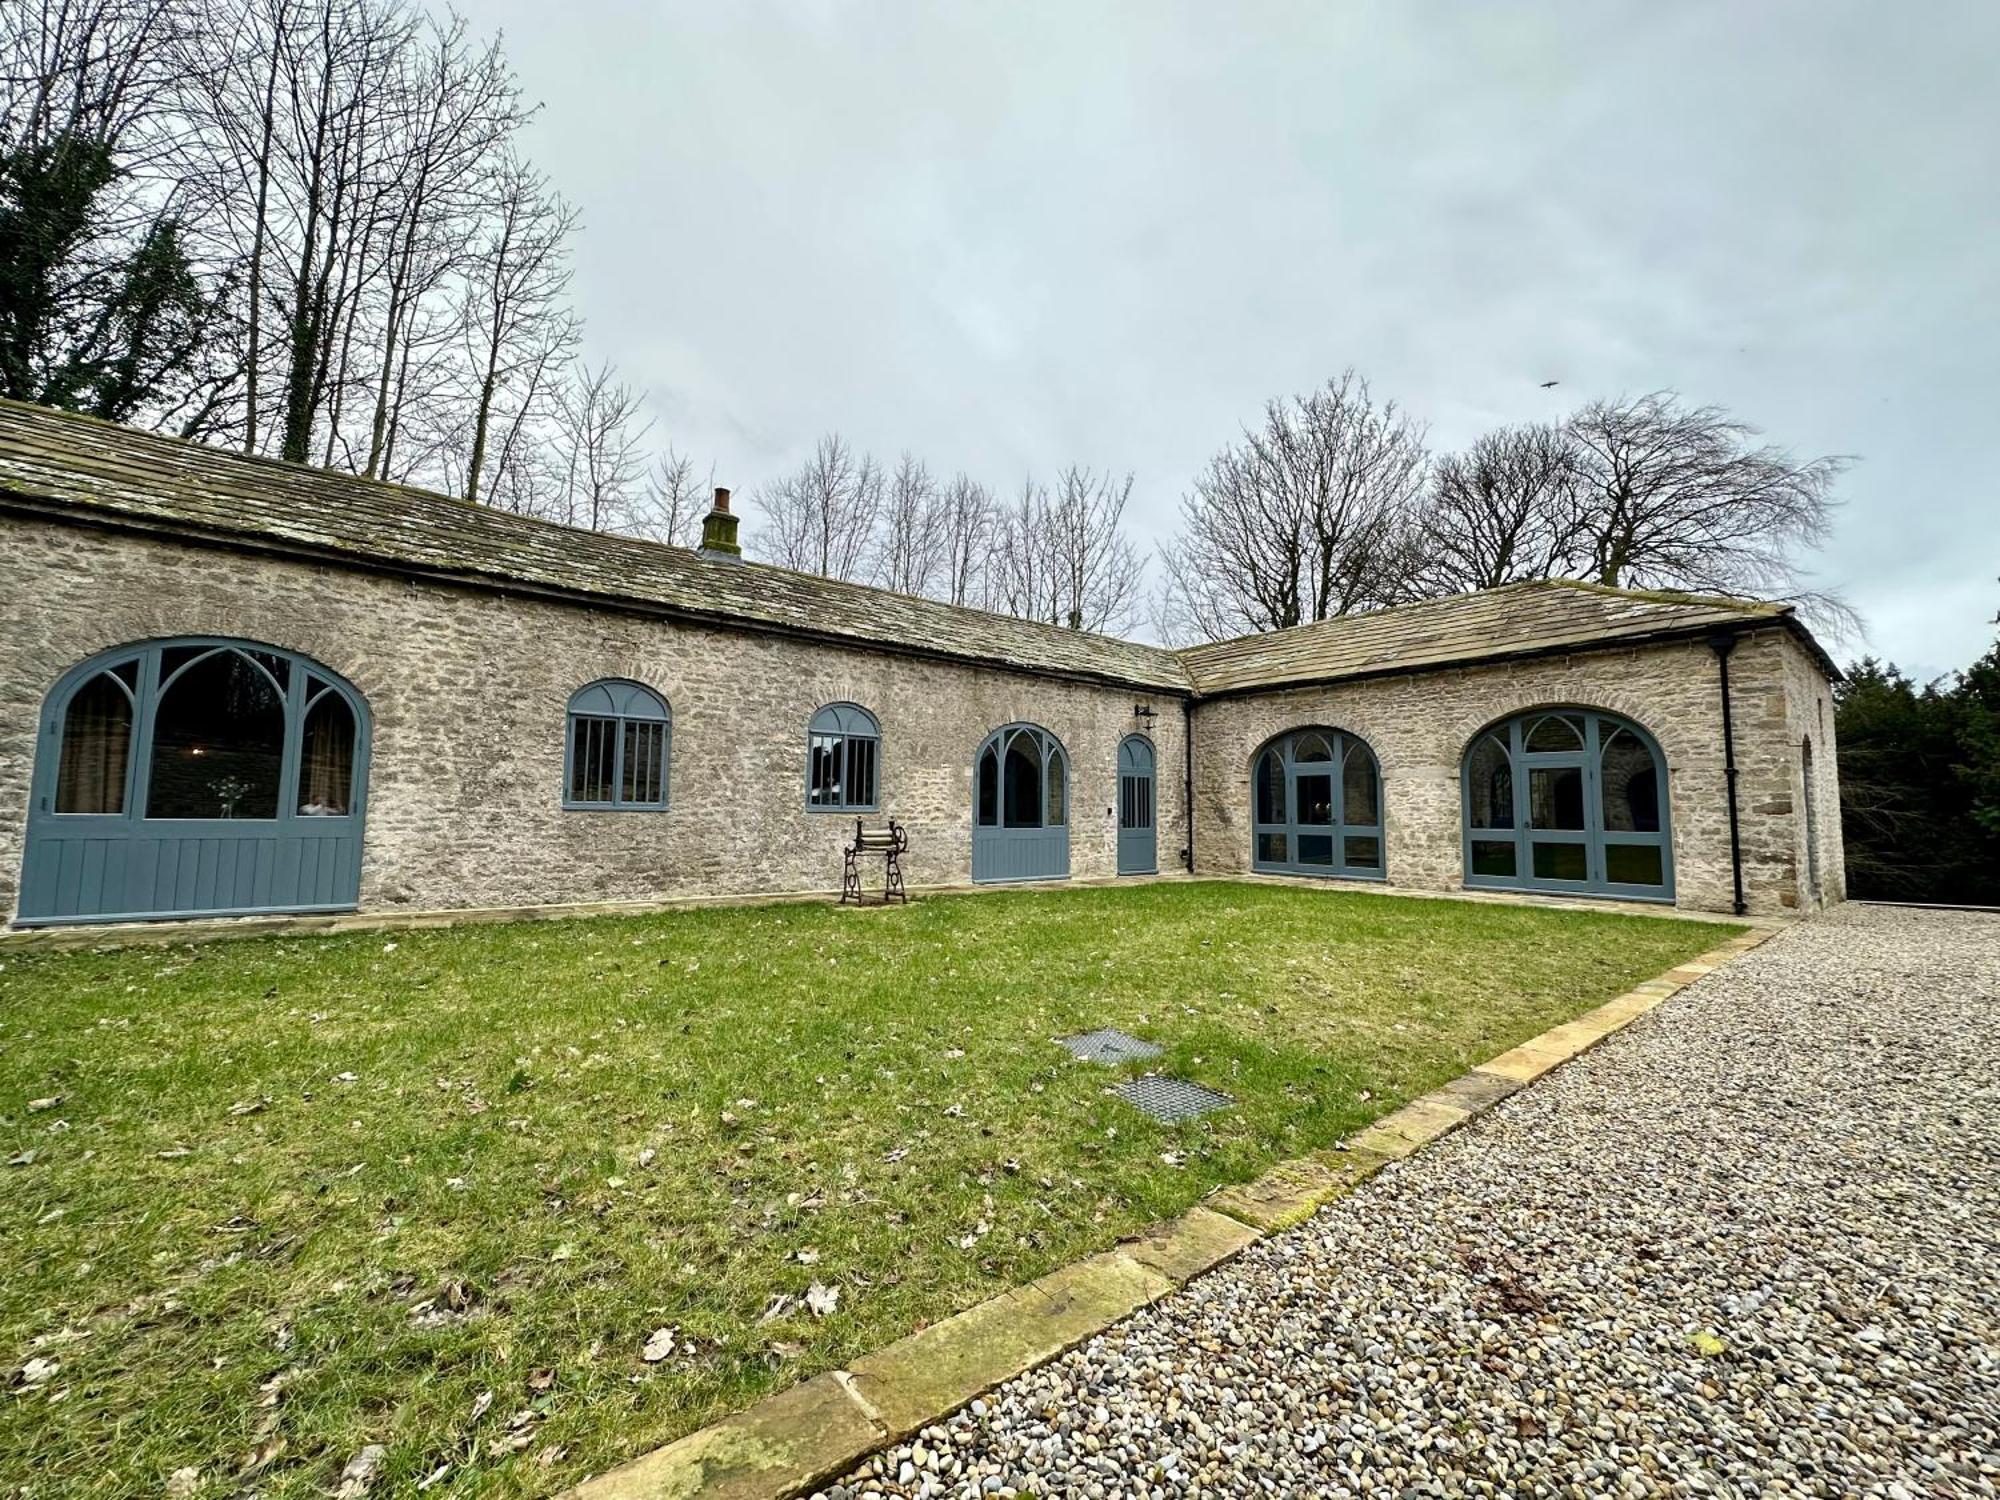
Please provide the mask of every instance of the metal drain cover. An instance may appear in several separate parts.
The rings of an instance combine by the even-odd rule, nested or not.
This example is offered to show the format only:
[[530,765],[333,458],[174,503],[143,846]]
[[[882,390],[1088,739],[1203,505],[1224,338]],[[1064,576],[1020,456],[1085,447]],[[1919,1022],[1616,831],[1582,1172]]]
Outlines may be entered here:
[[1079,1059],[1113,1065],[1135,1060],[1145,1060],[1162,1056],[1162,1049],[1137,1037],[1114,1028],[1105,1028],[1080,1035],[1058,1039],[1059,1043]]
[[1230,1096],[1188,1081],[1159,1075],[1148,1075],[1126,1082],[1114,1091],[1119,1097],[1161,1123],[1173,1124],[1192,1119],[1230,1106],[1233,1102]]

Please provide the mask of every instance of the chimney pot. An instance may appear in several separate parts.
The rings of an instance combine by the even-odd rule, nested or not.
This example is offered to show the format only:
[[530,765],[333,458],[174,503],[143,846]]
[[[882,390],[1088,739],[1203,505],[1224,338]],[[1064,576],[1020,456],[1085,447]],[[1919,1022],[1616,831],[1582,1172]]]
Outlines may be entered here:
[[729,511],[730,490],[725,487],[716,487],[713,492],[713,506],[703,521],[701,544],[698,550],[702,556],[723,560],[741,561],[741,548],[737,540],[739,522]]

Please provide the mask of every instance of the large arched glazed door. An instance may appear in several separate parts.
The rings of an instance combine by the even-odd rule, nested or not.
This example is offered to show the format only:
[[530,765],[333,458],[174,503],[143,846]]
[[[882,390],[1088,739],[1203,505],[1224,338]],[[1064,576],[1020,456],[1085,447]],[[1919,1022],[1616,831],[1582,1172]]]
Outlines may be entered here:
[[1627,720],[1597,710],[1563,709],[1531,712],[1493,726],[1473,739],[1462,768],[1466,885],[1670,900],[1674,890],[1665,764],[1650,736]]
[[1063,748],[1052,733],[1035,725],[1015,724],[995,732],[982,744],[974,767],[973,879],[978,883],[1067,878],[1069,873],[1068,766]]
[[33,923],[352,909],[357,903],[369,735],[365,703],[348,684],[307,658],[251,643],[218,639],[181,639],[122,648],[77,666],[59,682],[45,704],[32,792],[18,919]]

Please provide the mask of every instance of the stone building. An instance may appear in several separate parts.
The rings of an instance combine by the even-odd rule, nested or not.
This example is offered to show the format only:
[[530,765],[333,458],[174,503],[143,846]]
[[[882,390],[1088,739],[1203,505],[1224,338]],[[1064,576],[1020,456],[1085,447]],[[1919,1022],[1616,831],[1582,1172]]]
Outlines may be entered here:
[[912,885],[1258,871],[1432,890],[1523,889],[1768,913],[1839,900],[1844,889],[1827,657],[1786,607],[1559,583],[1523,584],[1173,652],[743,562],[722,490],[699,552],[564,528],[409,489],[262,460],[12,403],[0,403],[0,915],[17,925],[274,911],[421,910],[833,890],[857,819],[905,825]]

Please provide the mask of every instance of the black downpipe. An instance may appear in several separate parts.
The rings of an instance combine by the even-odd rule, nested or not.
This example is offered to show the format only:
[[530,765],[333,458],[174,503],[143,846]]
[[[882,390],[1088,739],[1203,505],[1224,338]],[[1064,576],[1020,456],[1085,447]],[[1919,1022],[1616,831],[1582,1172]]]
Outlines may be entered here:
[[1738,641],[1734,634],[1719,634],[1710,637],[1709,644],[1718,659],[1722,714],[1723,739],[1734,897],[1734,913],[1740,916],[1747,913],[1741,847],[1738,789],[1738,770],[1735,753],[1729,667],[1729,659]]
[[1192,875],[1195,868],[1195,826],[1193,752],[1193,701],[1183,698],[1184,778],[1184,818],[1186,830],[1186,842],[1182,854],[1185,869]]

